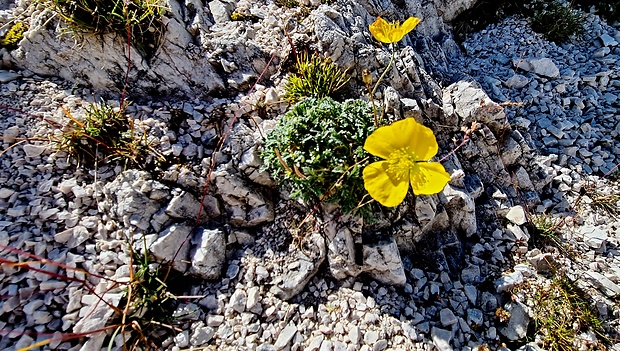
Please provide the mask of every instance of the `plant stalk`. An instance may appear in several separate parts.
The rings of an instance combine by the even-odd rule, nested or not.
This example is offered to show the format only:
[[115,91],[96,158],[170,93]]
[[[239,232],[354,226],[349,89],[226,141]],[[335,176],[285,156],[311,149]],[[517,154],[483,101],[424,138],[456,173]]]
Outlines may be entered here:
[[[373,105],[373,111],[375,119],[375,124],[378,128],[381,121],[377,119],[376,107],[374,103],[374,95],[379,85],[384,78],[387,73],[390,69],[394,62],[395,58],[395,54],[394,43],[391,43],[390,46],[392,52],[391,54],[391,58],[388,65],[383,72],[376,83],[370,94],[371,101]],[[383,112],[382,115],[383,117]]]

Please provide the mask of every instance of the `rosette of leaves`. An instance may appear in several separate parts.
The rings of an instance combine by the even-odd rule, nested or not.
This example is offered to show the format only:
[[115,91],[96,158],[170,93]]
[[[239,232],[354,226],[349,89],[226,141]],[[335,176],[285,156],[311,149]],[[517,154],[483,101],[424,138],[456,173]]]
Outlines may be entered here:
[[348,100],[341,103],[327,98],[307,98],[300,101],[283,117],[278,125],[267,135],[262,154],[265,169],[269,171],[276,181],[287,184],[291,189],[291,197],[306,200],[318,200],[339,204],[344,212],[348,213],[353,211],[368,198],[364,199],[366,193],[362,176],[362,170],[368,163],[368,155],[363,148],[365,140],[375,128],[370,108],[367,103],[359,100]]

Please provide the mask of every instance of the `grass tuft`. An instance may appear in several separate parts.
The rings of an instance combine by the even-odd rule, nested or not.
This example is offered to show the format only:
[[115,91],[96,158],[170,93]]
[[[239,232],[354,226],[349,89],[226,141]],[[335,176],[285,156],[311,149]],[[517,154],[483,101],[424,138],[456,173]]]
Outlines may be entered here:
[[77,32],[84,32],[101,34],[106,33],[117,33],[125,38],[130,34],[131,42],[135,44],[140,51],[148,56],[152,55],[157,48],[164,28],[161,18],[166,10],[165,3],[161,0],[42,0],[44,5],[59,15],[63,20],[69,24],[70,30]]
[[291,103],[295,103],[306,97],[315,97],[317,98],[330,97],[337,99],[341,97],[345,91],[345,87],[349,80],[346,70],[342,70],[328,58],[323,58],[317,55],[311,55],[306,52],[297,55],[296,71],[288,80],[284,87],[285,91],[285,99]]
[[534,13],[530,20],[531,24],[533,30],[544,35],[548,40],[556,42],[564,42],[576,35],[582,33],[584,29],[583,25],[584,17],[581,13],[576,10],[557,1],[550,2],[537,2],[533,4],[533,9]]
[[[155,350],[160,348],[156,337],[166,335],[170,330],[179,331],[173,325],[174,320],[173,311],[177,304],[176,296],[171,293],[166,282],[168,269],[157,263],[150,263],[147,256],[141,256],[132,251],[134,258],[134,269],[130,274],[130,280],[119,306],[125,306],[116,320],[111,323],[116,326],[115,335],[120,332],[123,337],[124,350]],[[110,338],[110,346],[114,339],[114,335]]]
[[[575,340],[582,332],[591,331],[601,339],[606,340],[602,322],[597,316],[595,312],[586,299],[586,294],[577,287],[576,283],[564,275],[556,275],[548,286],[536,290],[534,296],[533,316],[536,329],[541,338],[542,348],[553,351],[576,350]],[[595,349],[605,349],[599,344],[599,348],[589,345]]]
[[92,166],[104,161],[119,162],[125,166],[135,166],[142,167],[154,158],[162,159],[161,155],[156,152],[148,141],[145,132],[140,137],[135,130],[133,121],[125,116],[124,109],[117,109],[107,104],[92,104],[86,109],[84,120],[79,120],[63,109],[70,121],[60,136],[52,138],[59,150],[64,151],[77,160],[78,165],[83,164],[87,166]]
[[611,190],[607,192],[603,192],[596,186],[589,186],[586,190],[586,195],[592,200],[591,204],[592,208],[600,210],[612,217],[620,216],[620,192],[618,191]]

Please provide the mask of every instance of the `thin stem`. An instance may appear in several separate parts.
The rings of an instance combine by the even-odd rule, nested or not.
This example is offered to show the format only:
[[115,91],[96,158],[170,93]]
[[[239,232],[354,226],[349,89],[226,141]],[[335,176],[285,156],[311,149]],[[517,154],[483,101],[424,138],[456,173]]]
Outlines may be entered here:
[[390,46],[392,53],[390,61],[388,65],[376,83],[371,93],[374,97],[374,95],[379,85],[391,67],[394,61],[395,57],[395,52],[394,47],[392,42]]
[[469,141],[469,136],[467,135],[465,135],[463,139],[459,145],[458,145],[445,156],[438,161],[440,163],[441,163],[451,156],[462,147]]
[[395,59],[395,53],[394,44],[392,43],[391,42],[390,47],[392,52],[391,57],[391,58],[388,65],[379,78],[374,87],[370,93],[371,100],[373,103],[373,112],[375,116],[375,123],[376,127],[379,127],[379,121],[377,121],[376,114],[376,108],[374,104],[374,95],[379,85],[384,78],[387,73],[390,69]]

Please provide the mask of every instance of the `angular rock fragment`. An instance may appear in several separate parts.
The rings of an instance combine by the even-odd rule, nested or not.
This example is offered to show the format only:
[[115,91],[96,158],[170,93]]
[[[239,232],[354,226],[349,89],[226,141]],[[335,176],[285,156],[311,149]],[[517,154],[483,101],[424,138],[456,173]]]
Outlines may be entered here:
[[226,240],[224,232],[220,229],[211,230],[203,228],[198,228],[195,233],[191,243],[195,245],[190,254],[191,265],[189,272],[205,279],[215,279],[220,278],[225,260],[226,246]]
[[148,248],[151,254],[160,262],[172,262],[173,268],[181,272],[187,271],[187,262],[189,253],[192,228],[192,226],[175,224],[167,228],[161,233],[158,236],[150,247]]
[[396,285],[403,286],[406,282],[406,278],[397,244],[392,236],[385,237],[376,239],[371,242],[364,242],[363,247],[363,263],[362,270],[376,280],[389,285]]

